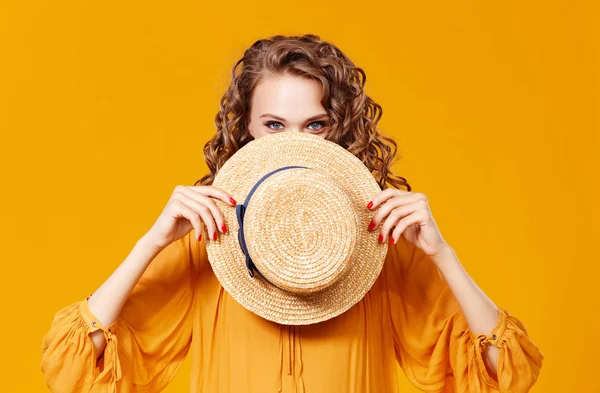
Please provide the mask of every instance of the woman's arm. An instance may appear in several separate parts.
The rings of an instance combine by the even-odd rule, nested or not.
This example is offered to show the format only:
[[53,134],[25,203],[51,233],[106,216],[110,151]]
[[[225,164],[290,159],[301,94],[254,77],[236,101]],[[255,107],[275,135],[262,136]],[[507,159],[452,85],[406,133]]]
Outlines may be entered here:
[[111,275],[93,294],[62,309],[56,313],[49,330],[42,339],[40,369],[45,375],[47,385],[52,392],[111,391],[143,392],[161,391],[172,379],[188,353],[192,339],[195,292],[195,282],[200,266],[208,262],[205,247],[200,240],[203,232],[215,240],[219,229],[225,232],[223,217],[213,198],[218,198],[235,205],[227,193],[211,186],[186,187],[178,186],[163,211],[150,230],[138,240],[128,256]]
[[[448,285],[459,305],[467,321],[470,330],[477,335],[481,334],[488,336],[496,325],[498,320],[498,308],[477,285],[467,273],[458,259],[453,249],[449,246],[444,246],[438,254],[430,256],[431,260],[435,263],[442,276]],[[498,379],[496,373],[498,360],[499,350],[495,345],[486,345],[484,360],[488,372],[494,379]]]
[[[138,240],[132,250],[126,258],[104,283],[98,288],[88,300],[89,309],[98,319],[105,326],[109,326],[117,319],[130,293],[150,263],[160,252],[161,248],[155,245],[147,234]],[[95,347],[95,353],[97,358],[102,355],[106,342],[104,334],[102,330],[97,330],[90,334]]]
[[[420,248],[409,242],[405,236],[400,236],[397,242],[390,245],[381,275],[386,291],[385,301],[389,306],[389,322],[388,327],[392,337],[396,360],[412,384],[422,391],[444,391],[492,393],[527,393],[535,383],[541,371],[543,356],[539,349],[529,336],[524,324],[517,318],[501,307],[497,309],[498,313],[496,324],[488,334],[476,334],[470,326],[465,314],[470,315],[469,311],[463,312],[459,303],[450,286],[457,286],[459,299],[463,296],[476,303],[488,300],[483,296],[474,296],[465,289],[470,283],[457,278],[451,267],[461,267],[457,264],[446,266],[450,269],[438,268],[437,262],[446,261],[444,251],[438,254],[427,254]],[[498,349],[497,366],[490,374],[486,360],[488,347],[494,347]],[[482,323],[475,317],[476,323]]]
[[[188,353],[192,338],[194,302],[195,295],[194,284],[198,266],[207,262],[204,248],[190,232],[183,237],[167,245],[148,263],[143,259],[152,257],[144,254],[145,240],[139,240],[131,253],[106,283],[102,285],[103,296],[98,292],[61,309],[55,315],[49,330],[42,339],[40,369],[44,373],[47,386],[51,392],[76,393],[85,392],[159,392],[167,385]],[[136,281],[135,285],[121,307],[118,297],[123,294],[111,294],[110,289],[125,293],[130,282]],[[95,302],[93,313],[88,301],[93,297],[106,303]],[[89,339],[97,336],[98,332],[103,336],[103,340]],[[144,271],[140,278],[136,278],[138,269]],[[104,325],[103,320],[109,321],[115,318],[109,325]]]
[[[368,229],[373,230],[383,221],[379,242],[390,240],[393,245],[402,236],[411,244],[417,247],[434,263],[456,299],[471,331],[476,336],[482,335],[489,336],[499,321],[499,309],[484,293],[469,276],[459,261],[454,251],[443,238],[437,226],[430,210],[427,197],[422,193],[416,193],[398,189],[389,188],[379,192],[367,206],[368,210],[378,208]],[[493,378],[497,380],[497,370],[499,351],[495,345],[487,345],[484,354],[485,367]]]
[[[220,231],[224,232],[224,220],[222,214],[211,197],[218,198],[231,205],[235,205],[235,201],[229,194],[222,190],[211,186],[177,186],[173,192],[166,206],[152,227],[136,244],[128,256],[106,281],[100,286],[88,300],[89,311],[99,319],[104,326],[108,326],[118,319],[126,300],[138,281],[152,261],[161,251],[171,243],[187,234],[191,229],[195,229],[195,237],[199,242],[202,231],[202,222],[204,222],[212,236],[217,234],[217,223]],[[89,335],[94,342],[97,358],[102,354],[106,341],[102,331],[96,331]]]

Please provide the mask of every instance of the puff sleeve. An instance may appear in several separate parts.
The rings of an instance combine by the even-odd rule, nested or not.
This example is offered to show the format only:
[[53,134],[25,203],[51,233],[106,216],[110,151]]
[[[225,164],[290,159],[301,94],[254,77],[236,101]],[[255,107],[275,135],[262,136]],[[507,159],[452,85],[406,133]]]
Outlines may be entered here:
[[[499,316],[495,327],[489,336],[481,335],[477,336],[471,331],[457,301],[435,265],[424,252],[402,238],[389,248],[390,255],[389,263],[384,264],[386,284],[388,288],[393,339],[396,359],[410,381],[419,389],[426,392],[458,392],[463,393],[488,392],[519,393],[529,391],[540,373],[543,356],[528,335],[523,323],[503,309],[499,309]],[[488,374],[483,358],[485,345],[493,345],[499,348],[499,356],[497,368],[497,381]]]
[[[159,392],[171,381],[188,353],[192,336],[192,318],[193,312],[195,263],[201,258],[199,244],[191,235],[193,231],[164,248],[149,265],[129,295],[117,320],[109,326],[103,326],[88,308],[87,297],[58,311],[55,315],[49,330],[42,339],[42,358],[40,367],[45,376],[47,387],[54,393],[114,393]],[[95,348],[89,334],[97,330],[102,330],[107,341],[102,357],[96,362]]]

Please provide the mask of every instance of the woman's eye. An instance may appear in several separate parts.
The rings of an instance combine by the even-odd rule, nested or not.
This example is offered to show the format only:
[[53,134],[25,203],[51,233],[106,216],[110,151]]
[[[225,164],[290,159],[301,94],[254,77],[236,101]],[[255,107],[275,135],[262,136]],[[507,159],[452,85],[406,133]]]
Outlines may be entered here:
[[[269,121],[263,124],[265,125],[265,126],[273,130],[281,130],[284,128],[282,123],[277,121]],[[315,131],[320,130],[326,126],[326,122],[322,121],[316,121],[309,124],[308,128]],[[310,127],[313,126],[314,124],[314,127]]]
[[320,127],[314,128],[311,129],[315,130],[319,130],[325,127],[325,125],[326,125],[324,121],[317,121],[310,124],[309,125],[309,129],[311,125],[315,124],[320,125]]
[[276,127],[277,128],[272,128],[271,125],[273,125],[277,124],[282,126],[283,125],[279,122],[275,121],[268,121],[270,122],[266,122],[265,125],[266,126],[269,128],[276,130],[280,130],[282,128]]

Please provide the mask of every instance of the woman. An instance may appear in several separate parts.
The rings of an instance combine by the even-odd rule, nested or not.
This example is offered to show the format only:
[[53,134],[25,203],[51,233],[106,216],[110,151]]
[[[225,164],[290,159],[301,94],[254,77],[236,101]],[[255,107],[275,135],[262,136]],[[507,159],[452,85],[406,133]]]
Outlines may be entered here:
[[[52,392],[159,392],[170,382],[189,351],[192,355],[191,392],[397,392],[396,363],[400,365],[412,383],[425,392],[527,392],[539,374],[543,357],[520,321],[495,305],[469,277],[436,226],[424,194],[412,192],[406,180],[390,172],[397,144],[376,131],[382,108],[364,93],[365,75],[336,47],[311,34],[297,37],[276,36],[255,42],[233,67],[231,84],[224,96],[216,118],[217,134],[203,148],[210,172],[192,186],[177,186],[160,216],[114,273],[91,295],[59,311],[43,340],[41,369]],[[379,242],[391,242],[382,273],[367,295],[346,313],[324,322],[305,326],[284,326],[259,318],[236,303],[217,281],[208,261],[205,242],[215,240],[228,229],[214,198],[233,206],[237,203],[227,191],[210,186],[218,170],[234,153],[251,140],[271,133],[287,131],[314,133],[339,144],[358,157],[373,173],[382,189],[367,207],[376,210],[369,230],[380,230]]]

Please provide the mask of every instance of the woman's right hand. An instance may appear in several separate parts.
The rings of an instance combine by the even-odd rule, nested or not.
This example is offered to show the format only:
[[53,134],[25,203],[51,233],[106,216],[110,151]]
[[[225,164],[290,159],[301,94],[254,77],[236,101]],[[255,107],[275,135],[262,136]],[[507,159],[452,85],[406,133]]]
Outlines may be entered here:
[[168,202],[159,217],[145,236],[157,248],[161,249],[187,234],[193,228],[195,232],[195,238],[199,241],[202,235],[202,221],[205,225],[210,239],[216,240],[218,230],[225,234],[227,230],[222,213],[212,198],[217,198],[232,206],[236,206],[236,201],[227,193],[223,190],[212,186],[191,186],[177,185],[174,190]]

